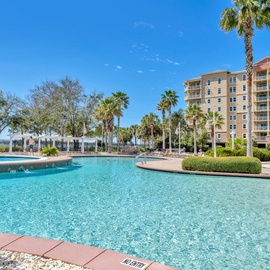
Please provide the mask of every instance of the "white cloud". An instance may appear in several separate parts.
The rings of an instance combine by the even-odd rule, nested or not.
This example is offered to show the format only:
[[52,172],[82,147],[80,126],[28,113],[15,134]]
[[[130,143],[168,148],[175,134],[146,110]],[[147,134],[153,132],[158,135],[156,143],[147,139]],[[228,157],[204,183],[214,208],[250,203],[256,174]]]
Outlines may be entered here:
[[122,66],[118,66],[120,65],[116,66],[116,69],[121,70],[122,70]]
[[177,31],[179,32],[177,33],[179,37],[181,37],[185,34],[181,31]]
[[135,22],[134,24],[134,28],[138,28],[141,27],[151,29],[155,28],[153,27],[155,26],[151,23],[146,22],[142,21],[138,21],[140,22]]
[[138,70],[137,73],[143,73],[143,71],[142,70]]
[[105,62],[104,66],[107,67],[110,65],[106,63]]
[[150,72],[155,72],[155,70],[151,69]]
[[223,64],[224,67],[228,69],[231,67],[231,64]]

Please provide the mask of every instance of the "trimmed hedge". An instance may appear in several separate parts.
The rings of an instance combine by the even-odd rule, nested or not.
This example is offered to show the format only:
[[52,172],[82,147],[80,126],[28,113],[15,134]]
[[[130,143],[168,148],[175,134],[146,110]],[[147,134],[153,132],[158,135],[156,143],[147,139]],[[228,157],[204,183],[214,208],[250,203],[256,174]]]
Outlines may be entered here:
[[183,160],[182,165],[183,170],[201,171],[212,172],[220,172],[237,173],[260,174],[262,169],[261,163],[258,158],[250,157],[219,157],[215,158],[211,157],[199,157],[189,157]]

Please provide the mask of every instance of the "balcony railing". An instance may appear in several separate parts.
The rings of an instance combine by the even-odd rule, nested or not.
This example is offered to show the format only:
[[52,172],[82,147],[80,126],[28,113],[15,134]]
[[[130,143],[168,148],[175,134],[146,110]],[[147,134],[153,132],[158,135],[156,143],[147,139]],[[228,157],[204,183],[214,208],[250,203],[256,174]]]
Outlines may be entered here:
[[255,110],[258,111],[267,111],[268,110],[268,106],[259,106],[261,107],[256,107]]
[[[262,86],[256,87],[256,91],[258,91],[267,90],[267,86],[265,85],[266,86]],[[270,89],[270,88],[269,87],[269,89]]]
[[266,140],[266,136],[258,136],[254,138],[256,139],[254,140],[259,141],[265,141]]
[[263,96],[262,97],[258,97],[257,96],[256,101],[264,101],[268,99],[267,96]]
[[188,90],[193,90],[202,88],[201,87],[201,85],[192,85],[194,86],[190,86],[189,85]]
[[255,117],[255,120],[261,121],[262,120],[268,120],[268,117],[266,116],[257,116],[259,117]]
[[258,126],[253,129],[255,130],[261,130],[259,131],[263,130],[264,131],[268,129],[266,126]]
[[259,76],[255,76],[255,80],[258,80],[256,81],[261,80],[266,80],[267,79],[267,75],[261,75]]

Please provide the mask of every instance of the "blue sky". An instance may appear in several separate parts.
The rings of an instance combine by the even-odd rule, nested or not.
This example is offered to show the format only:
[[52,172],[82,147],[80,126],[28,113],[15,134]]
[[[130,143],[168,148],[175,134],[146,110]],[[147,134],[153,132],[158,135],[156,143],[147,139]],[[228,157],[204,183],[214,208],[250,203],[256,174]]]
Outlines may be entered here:
[[[99,91],[110,97],[112,92],[121,91],[126,93],[130,98],[130,104],[128,109],[124,111],[122,126],[129,126],[133,124],[139,124],[143,116],[152,112],[160,115],[156,108],[165,90],[170,89],[177,91],[179,98],[178,105],[173,109],[185,108],[183,82],[187,79],[198,76],[203,73],[221,69],[228,69],[232,71],[243,70],[245,65],[244,43],[243,39],[238,37],[235,31],[227,34],[219,28],[220,17],[223,10],[232,5],[230,0],[100,0],[96,1],[92,0],[14,0],[0,2],[1,13],[0,20],[1,37],[0,48],[0,89],[25,97],[33,87],[47,80],[57,81],[67,75],[74,79],[79,79],[86,92]],[[268,30],[256,30],[254,38],[254,62],[269,55],[270,34]]]

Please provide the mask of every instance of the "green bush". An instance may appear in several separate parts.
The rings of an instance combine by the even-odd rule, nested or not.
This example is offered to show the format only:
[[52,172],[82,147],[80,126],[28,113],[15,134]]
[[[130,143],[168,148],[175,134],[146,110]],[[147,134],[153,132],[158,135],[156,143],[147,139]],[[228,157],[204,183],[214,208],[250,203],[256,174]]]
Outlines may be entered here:
[[9,152],[9,147],[7,146],[0,146],[0,152]]
[[58,149],[56,147],[52,147],[48,146],[44,148],[43,148],[41,152],[43,155],[50,156],[54,156],[58,155]]
[[97,151],[96,150],[95,146],[91,146],[87,148],[87,151],[93,152]]
[[143,146],[141,149],[140,147],[140,152],[146,152],[146,150]]
[[240,173],[259,174],[262,168],[260,160],[256,158],[252,157],[220,157],[216,158],[210,157],[188,157],[182,161],[182,168],[185,170],[199,171],[216,172]]

